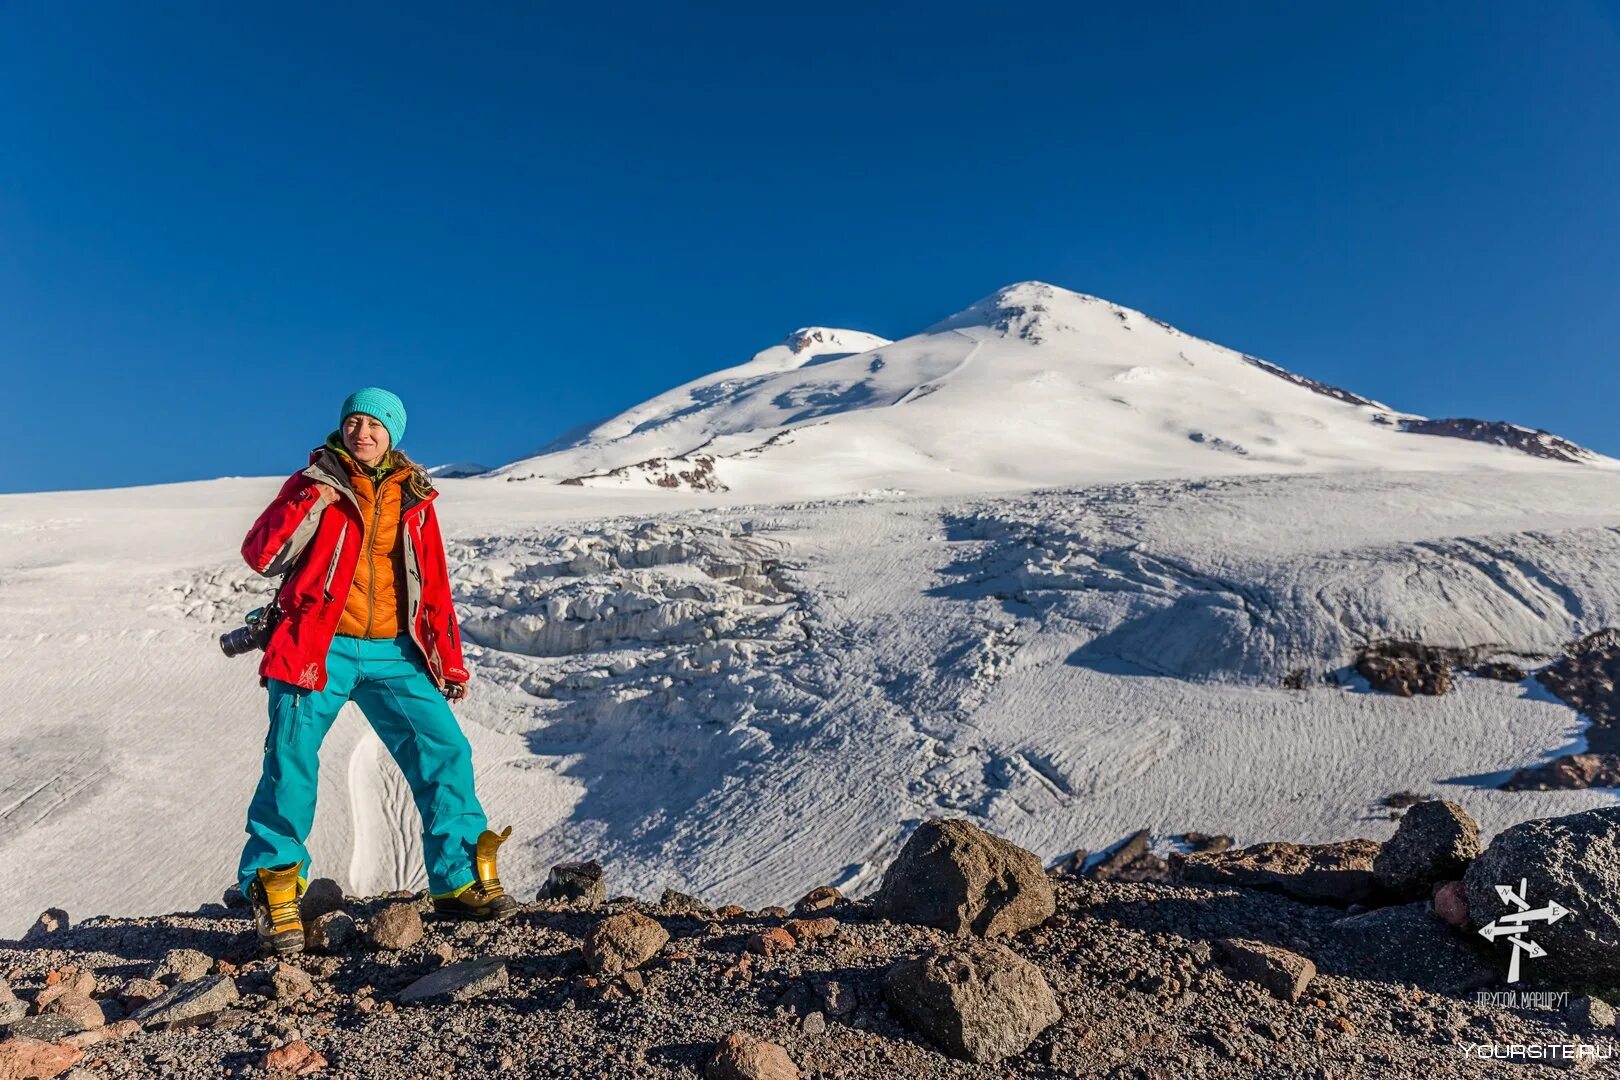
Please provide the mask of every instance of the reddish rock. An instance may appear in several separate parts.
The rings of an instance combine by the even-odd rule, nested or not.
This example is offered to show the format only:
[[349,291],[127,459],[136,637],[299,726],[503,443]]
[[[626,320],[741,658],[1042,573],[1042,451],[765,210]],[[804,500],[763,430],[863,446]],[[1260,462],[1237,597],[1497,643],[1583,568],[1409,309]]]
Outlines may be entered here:
[[714,910],[714,915],[722,919],[732,919],[745,915],[746,911],[743,907],[733,904],[727,904]]
[[70,991],[56,997],[39,1011],[43,1014],[70,1017],[86,1030],[101,1027],[105,1022],[105,1017],[100,1004],[85,994],[75,991]]
[[835,933],[839,926],[837,918],[825,917],[802,919],[790,919],[783,927],[797,943],[801,944],[829,936]]
[[1435,886],[1432,899],[1435,915],[1447,924],[1459,928],[1467,928],[1469,924],[1469,910],[1466,889],[1462,881],[1447,881]]
[[626,911],[600,920],[587,934],[582,950],[587,964],[593,972],[612,975],[636,968],[657,954],[669,940],[667,931],[656,921],[635,911]]
[[795,911],[802,915],[827,910],[843,903],[844,898],[840,890],[832,886],[820,886],[807,893],[796,902]]
[[51,1043],[28,1038],[10,1038],[0,1042],[0,1080],[49,1080],[63,1073],[83,1057],[83,1051],[66,1043]]
[[1543,764],[1520,769],[1502,784],[1503,789],[1512,791],[1525,790],[1570,790],[1597,787],[1620,787],[1620,753],[1581,753],[1563,755]]
[[289,1042],[266,1053],[261,1063],[262,1067],[271,1074],[294,1075],[307,1075],[327,1068],[328,1063],[324,1056],[310,1047],[305,1041],[300,1039]]
[[798,1080],[801,1074],[784,1048],[776,1044],[759,1040],[741,1031],[733,1031],[718,1043],[704,1070],[705,1080]]
[[748,951],[759,955],[770,956],[793,950],[799,942],[790,931],[782,927],[773,927],[756,934],[749,938],[745,946]]

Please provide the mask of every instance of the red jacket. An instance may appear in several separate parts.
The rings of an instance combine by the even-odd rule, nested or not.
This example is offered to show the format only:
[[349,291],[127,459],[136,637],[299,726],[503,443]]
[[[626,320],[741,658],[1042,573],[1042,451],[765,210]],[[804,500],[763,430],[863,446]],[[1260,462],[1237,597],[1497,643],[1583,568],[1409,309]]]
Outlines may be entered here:
[[[312,450],[309,467],[291,476],[250,529],[242,545],[242,555],[255,572],[270,577],[288,573],[276,599],[281,615],[270,636],[258,674],[320,691],[328,680],[324,662],[361,557],[362,528],[359,507],[345,470],[329,448]],[[438,493],[430,487],[425,497],[416,495],[407,484],[400,508],[406,591],[406,626],[437,685],[468,682],[441,535],[432,504]],[[343,497],[328,507],[315,489],[318,482],[334,487]]]

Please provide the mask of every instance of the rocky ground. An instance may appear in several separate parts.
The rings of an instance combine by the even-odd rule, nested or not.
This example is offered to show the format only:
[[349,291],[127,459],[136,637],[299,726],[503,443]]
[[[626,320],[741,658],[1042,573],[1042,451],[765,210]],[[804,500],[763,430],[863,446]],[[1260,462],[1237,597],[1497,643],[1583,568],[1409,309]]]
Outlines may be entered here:
[[[961,822],[925,822],[866,901],[818,888],[789,909],[710,908],[687,896],[608,899],[594,864],[561,868],[516,918],[498,925],[434,921],[424,896],[344,897],[322,882],[304,898],[312,949],[285,962],[258,959],[247,910],[220,905],[161,917],[70,919],[52,911],[21,941],[0,941],[1,1078],[26,1077],[542,1077],[1129,1077],[1424,1078],[1541,1075],[1554,1064],[1482,1060],[1470,1047],[1521,1045],[1586,1056],[1563,1066],[1618,1076],[1612,1009],[1620,957],[1604,951],[1613,918],[1614,859],[1620,816],[1607,810],[1529,823],[1481,853],[1460,807],[1429,802],[1387,844],[1275,845],[1232,851],[1213,841],[1164,869],[1137,850],[1045,871],[1031,854]],[[1579,909],[1565,923],[1537,928],[1550,957],[1528,960],[1525,980],[1504,988],[1507,950],[1474,932],[1487,919],[1473,866],[1486,875],[1523,874]],[[1558,984],[1537,984],[1537,963],[1558,972]],[[1515,992],[1513,1008],[1477,995]]]

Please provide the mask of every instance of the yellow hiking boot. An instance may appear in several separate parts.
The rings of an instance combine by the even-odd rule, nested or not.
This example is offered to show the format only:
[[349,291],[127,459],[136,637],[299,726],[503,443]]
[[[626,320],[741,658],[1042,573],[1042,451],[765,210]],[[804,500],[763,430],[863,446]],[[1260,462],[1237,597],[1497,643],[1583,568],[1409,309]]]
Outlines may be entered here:
[[476,841],[474,881],[452,892],[433,896],[435,914],[447,917],[483,921],[503,920],[517,914],[518,904],[501,886],[496,867],[496,850],[512,831],[509,826],[498,834],[486,829]]
[[299,874],[302,863],[295,863],[287,867],[279,869],[259,867],[248,887],[248,896],[253,910],[261,954],[287,955],[300,952],[304,949],[304,932],[300,916],[299,901],[306,884]]

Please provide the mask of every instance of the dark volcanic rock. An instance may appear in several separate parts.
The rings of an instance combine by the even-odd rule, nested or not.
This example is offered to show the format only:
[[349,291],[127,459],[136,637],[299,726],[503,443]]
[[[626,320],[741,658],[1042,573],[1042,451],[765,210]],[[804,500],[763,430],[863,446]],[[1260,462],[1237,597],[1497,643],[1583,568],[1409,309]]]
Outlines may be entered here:
[[1580,639],[1566,648],[1564,655],[1536,672],[1537,681],[1571,708],[1583,714],[1598,728],[1620,726],[1620,696],[1614,691],[1620,678],[1620,629],[1604,628]]
[[34,923],[23,936],[22,940],[26,942],[37,941],[47,935],[68,929],[70,924],[69,916],[64,910],[57,908],[49,908],[40,914]]
[[1589,996],[1581,996],[1571,1000],[1566,1010],[1566,1017],[1577,1030],[1608,1033],[1615,1028],[1617,1019],[1616,1009],[1602,999]]
[[1458,804],[1443,800],[1419,802],[1406,811],[1394,836],[1383,844],[1374,861],[1374,876],[1380,886],[1395,896],[1409,900],[1429,895],[1435,883],[1461,877],[1469,862],[1479,854],[1480,849],[1477,823]]
[[538,899],[562,900],[588,907],[602,904],[607,899],[603,867],[593,860],[586,862],[578,862],[555,864],[551,869],[546,882],[539,891]]
[[[1516,910],[1499,895],[1497,886],[1527,885],[1526,901],[1534,909],[1554,902],[1570,912],[1556,922],[1534,921],[1527,936],[1548,952],[1546,956],[1527,961],[1524,976],[1592,983],[1620,976],[1620,807],[1608,807],[1562,817],[1527,821],[1498,834],[1483,854],[1472,863],[1464,878],[1471,922],[1478,928]],[[1505,957],[1508,946],[1498,941],[1498,949]]]
[[1581,753],[1563,755],[1549,762],[1520,769],[1501,785],[1504,790],[1568,790],[1598,787],[1620,787],[1620,753]]
[[344,902],[342,890],[332,878],[316,878],[310,882],[300,901],[301,920],[307,925],[326,913],[342,910]]
[[921,824],[885,873],[873,909],[891,920],[938,927],[954,934],[974,934],[987,937],[1010,935],[1038,924],[1055,913],[1054,889],[1035,854],[979,829],[964,820],[935,820]]
[[1182,881],[1274,890],[1309,902],[1342,905],[1367,902],[1377,891],[1372,867],[1381,846],[1372,840],[1354,839],[1325,844],[1308,845],[1269,842],[1235,850],[1171,855],[1171,864]]
[[315,952],[334,954],[355,942],[360,936],[359,928],[354,919],[346,911],[334,911],[323,914],[305,926],[306,947]]
[[25,1038],[49,1041],[55,1041],[86,1030],[86,1026],[79,1017],[63,1014],[37,1014],[20,1018],[7,1026],[5,1033],[9,1038]]
[[1427,418],[1423,419],[1400,419],[1397,423],[1399,430],[1409,433],[1456,438],[1504,446],[1532,456],[1573,463],[1580,463],[1595,460],[1593,452],[1563,438],[1541,429],[1532,429],[1502,421],[1486,421],[1470,418]]
[[889,1004],[926,1038],[952,1056],[981,1064],[1023,1052],[1041,1031],[1062,1017],[1059,1007],[1040,970],[1001,944],[970,939],[952,944],[921,958],[898,962],[886,974],[883,985]]
[[1170,880],[1170,870],[1166,861],[1148,850],[1151,837],[1149,830],[1143,829],[1134,833],[1090,868],[1084,876],[1096,880],[1108,880],[1166,882]]
[[1471,669],[1471,673],[1478,677],[1506,682],[1515,683],[1523,681],[1528,675],[1526,670],[1516,665],[1500,661],[1492,661],[1476,665]]
[[667,887],[662,893],[658,905],[661,911],[673,914],[706,914],[711,910],[698,898]]
[[1365,652],[1356,659],[1355,670],[1363,676],[1374,690],[1406,697],[1418,695],[1437,696],[1447,692],[1451,685],[1451,669],[1444,660],[1406,656],[1394,656]]
[[1391,982],[1423,986],[1439,992],[1460,995],[1491,985],[1499,978],[1486,949],[1474,945],[1466,929],[1457,932],[1429,911],[1423,902],[1379,908],[1337,920],[1331,925],[1341,942],[1358,956],[1356,971]]

